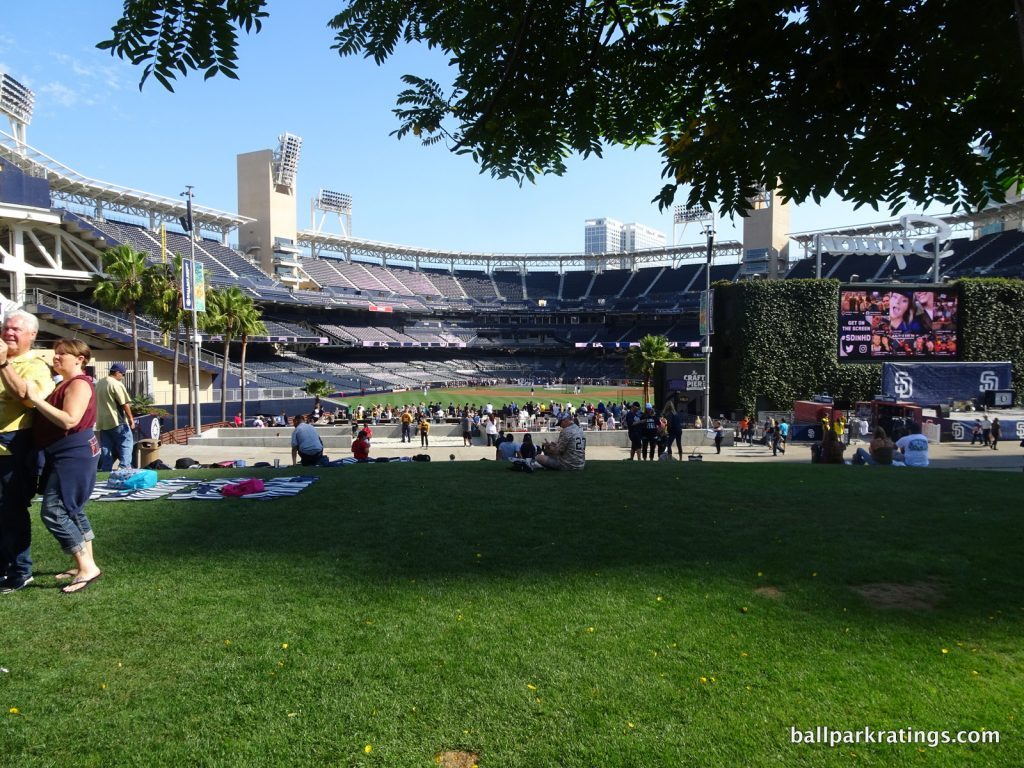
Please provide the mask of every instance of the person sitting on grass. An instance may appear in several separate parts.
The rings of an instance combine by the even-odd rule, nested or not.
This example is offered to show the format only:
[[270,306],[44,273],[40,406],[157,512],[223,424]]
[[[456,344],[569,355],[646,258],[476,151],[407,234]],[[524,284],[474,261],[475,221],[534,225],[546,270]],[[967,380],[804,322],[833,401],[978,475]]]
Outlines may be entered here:
[[585,464],[585,452],[586,440],[582,429],[575,421],[569,412],[563,412],[558,418],[558,424],[561,429],[558,439],[556,443],[545,442],[542,447],[542,452],[534,460],[526,465],[532,469],[538,467],[554,470],[578,471],[583,469]]
[[516,442],[512,434],[508,434],[501,437],[496,447],[496,451],[495,460],[500,461],[512,461],[517,455],[519,450],[519,446]]
[[876,427],[867,452],[864,448],[858,448],[853,457],[852,462],[857,465],[892,465],[895,446],[882,427]]
[[536,458],[537,454],[537,448],[533,441],[530,432],[523,435],[523,441],[518,450],[518,457],[527,460]]
[[366,430],[360,430],[356,439],[351,446],[351,451],[354,457],[357,461],[365,463],[369,461],[370,446],[370,442],[367,436]]
[[912,421],[909,426],[909,434],[902,437],[895,443],[902,455],[902,463],[907,466],[914,467],[927,467],[929,463],[929,446],[927,438],[921,434],[921,424]]
[[[825,429],[820,444],[812,446],[812,462],[816,463],[837,464],[844,464],[843,453],[845,449],[845,445],[840,441],[833,429]],[[817,461],[814,460],[814,449],[816,449]]]

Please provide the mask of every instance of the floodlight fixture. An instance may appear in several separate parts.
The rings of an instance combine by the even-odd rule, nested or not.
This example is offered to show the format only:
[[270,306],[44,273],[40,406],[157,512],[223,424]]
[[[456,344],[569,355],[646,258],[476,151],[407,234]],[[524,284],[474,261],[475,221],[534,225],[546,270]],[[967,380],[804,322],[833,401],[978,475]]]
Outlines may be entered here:
[[701,205],[684,206],[679,205],[674,207],[674,223],[692,223],[697,222],[702,223],[708,221],[713,220],[714,216],[713,212]]
[[315,204],[318,209],[325,212],[335,212],[341,214],[351,214],[353,202],[351,195],[322,189],[318,192]]
[[15,120],[25,125],[30,124],[33,112],[35,96],[33,92],[5,72],[0,79],[0,110]]
[[34,105],[35,96],[31,90],[6,73],[1,73],[0,78],[0,113],[6,114],[9,118],[13,135],[20,151],[21,146],[26,144],[26,127],[31,121]]
[[274,180],[276,185],[290,188],[294,187],[299,158],[301,153],[302,138],[289,133],[285,133],[279,136],[279,147],[274,159]]

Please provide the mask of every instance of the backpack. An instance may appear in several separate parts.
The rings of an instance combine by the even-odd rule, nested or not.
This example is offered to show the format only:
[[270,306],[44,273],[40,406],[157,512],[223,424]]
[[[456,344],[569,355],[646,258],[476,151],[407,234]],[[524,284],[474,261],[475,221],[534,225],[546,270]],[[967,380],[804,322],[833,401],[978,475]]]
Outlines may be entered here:
[[174,469],[188,469],[200,464],[197,460],[188,457],[184,457],[176,460]]

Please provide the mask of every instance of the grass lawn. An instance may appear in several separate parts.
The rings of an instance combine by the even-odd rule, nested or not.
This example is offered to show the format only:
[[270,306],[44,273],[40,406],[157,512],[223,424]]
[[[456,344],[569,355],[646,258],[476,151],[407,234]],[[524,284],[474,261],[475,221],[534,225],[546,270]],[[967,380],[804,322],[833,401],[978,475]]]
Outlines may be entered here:
[[[296,498],[270,501],[92,503],[89,507],[103,579],[78,596],[60,596],[52,576],[68,563],[41,524],[35,529],[36,584],[0,599],[0,713],[0,764],[20,766],[469,766],[496,768],[696,766],[1007,766],[1024,764],[1024,577],[1020,513],[1024,476],[1006,473],[794,465],[591,462],[583,474],[513,473],[495,462],[352,466],[318,471],[322,479]],[[791,728],[808,731],[818,725],[838,729],[998,730],[1001,743],[972,745],[885,744],[828,746],[790,743]]]
[[438,402],[446,407],[453,402],[459,409],[467,403],[479,407],[489,402],[497,409],[509,402],[515,402],[522,406],[531,400],[537,403],[547,404],[552,401],[560,406],[566,402],[578,405],[582,402],[611,402],[627,400],[631,402],[642,398],[642,389],[638,387],[594,386],[584,386],[581,394],[573,394],[572,386],[568,385],[550,389],[537,385],[531,398],[529,386],[498,385],[493,387],[461,387],[428,389],[426,397],[420,389],[412,389],[402,392],[373,393],[362,396],[331,398],[332,402],[344,402],[352,408],[360,404],[366,407],[387,403],[398,406],[417,405],[421,403]]

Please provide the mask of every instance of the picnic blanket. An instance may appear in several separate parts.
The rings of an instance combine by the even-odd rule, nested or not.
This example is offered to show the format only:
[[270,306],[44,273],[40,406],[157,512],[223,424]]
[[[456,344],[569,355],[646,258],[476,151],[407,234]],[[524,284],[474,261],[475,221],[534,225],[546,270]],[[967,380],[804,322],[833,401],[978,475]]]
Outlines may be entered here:
[[[234,498],[251,499],[268,499],[292,496],[299,494],[317,480],[318,476],[292,476],[264,480],[265,491]],[[248,478],[228,478],[201,482],[191,488],[176,492],[169,497],[172,500],[215,500],[225,498],[220,491],[224,486],[241,482]]]
[[107,502],[112,501],[132,501],[151,500],[161,498],[176,491],[180,491],[196,483],[197,479],[184,477],[161,480],[156,485],[149,488],[136,490],[132,489],[119,490],[102,487],[95,488],[90,498],[91,501]]
[[380,459],[374,458],[367,461],[361,462],[353,457],[348,457],[331,461],[325,466],[333,467],[344,466],[361,463],[368,464],[398,462],[413,462],[412,458],[408,456],[391,457],[384,461]]

